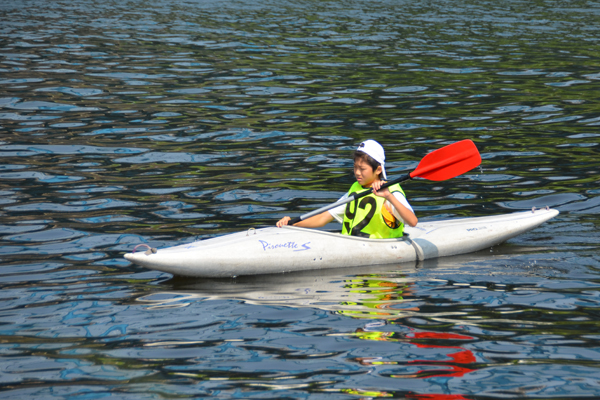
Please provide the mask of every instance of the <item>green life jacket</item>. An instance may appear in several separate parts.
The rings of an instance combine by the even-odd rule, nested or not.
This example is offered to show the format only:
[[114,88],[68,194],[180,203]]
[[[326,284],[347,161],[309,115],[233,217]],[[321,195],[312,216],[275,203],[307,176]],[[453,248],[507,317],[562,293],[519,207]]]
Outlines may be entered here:
[[[386,199],[372,194],[366,196],[348,203],[345,209],[343,223],[342,234],[362,237],[375,238],[395,238],[403,236],[404,224],[394,218],[390,224],[387,223],[382,213]],[[348,195],[357,192],[361,192],[365,190],[358,182],[355,182],[350,189]],[[394,184],[387,189],[392,193],[397,192],[404,193],[399,184]]]

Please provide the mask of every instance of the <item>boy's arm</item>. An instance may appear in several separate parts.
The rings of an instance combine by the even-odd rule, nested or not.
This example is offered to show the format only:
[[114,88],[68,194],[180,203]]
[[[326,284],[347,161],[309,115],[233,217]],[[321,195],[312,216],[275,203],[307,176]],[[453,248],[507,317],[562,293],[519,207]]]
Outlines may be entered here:
[[[295,226],[309,228],[315,228],[322,227],[334,220],[334,217],[327,211],[322,213],[301,221],[293,225]],[[286,216],[276,223],[277,227],[281,227],[287,225],[291,218]]]
[[404,221],[404,223],[412,227],[416,226],[418,222],[417,218],[413,211],[412,211],[406,207],[386,188],[380,191],[379,192],[379,188],[383,183],[381,180],[373,184],[373,193],[378,196],[383,197],[391,203],[398,212]]
[[404,221],[404,223],[412,227],[416,226],[418,222],[417,218],[413,211],[404,206],[393,194],[388,191],[389,195],[385,197],[394,207],[398,212]]

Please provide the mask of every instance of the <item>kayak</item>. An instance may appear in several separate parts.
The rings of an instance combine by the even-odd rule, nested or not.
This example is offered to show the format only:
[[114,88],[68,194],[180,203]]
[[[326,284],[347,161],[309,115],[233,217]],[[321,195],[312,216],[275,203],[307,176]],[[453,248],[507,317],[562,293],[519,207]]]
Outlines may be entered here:
[[218,278],[324,269],[404,263],[469,253],[491,247],[535,228],[559,214],[557,210],[547,208],[494,216],[451,219],[421,222],[415,227],[406,227],[404,237],[394,239],[373,239],[350,236],[318,230],[288,226],[280,228],[272,227],[249,230],[162,249],[149,248],[145,251],[125,254],[125,258],[131,262],[149,269],[170,273],[179,276]]

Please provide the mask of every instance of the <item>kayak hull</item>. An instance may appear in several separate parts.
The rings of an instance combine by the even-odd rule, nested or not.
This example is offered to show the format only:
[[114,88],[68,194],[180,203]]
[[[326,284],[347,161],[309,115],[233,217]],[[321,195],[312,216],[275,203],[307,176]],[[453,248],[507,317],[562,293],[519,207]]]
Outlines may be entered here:
[[558,210],[546,209],[488,217],[466,218],[424,222],[413,228],[407,227],[405,237],[394,239],[367,239],[310,229],[294,227],[252,229],[245,231],[153,251],[129,253],[125,255],[126,259],[140,266],[181,276],[218,278],[322,269],[411,262],[415,261],[474,252],[493,246],[535,228],[558,214]]

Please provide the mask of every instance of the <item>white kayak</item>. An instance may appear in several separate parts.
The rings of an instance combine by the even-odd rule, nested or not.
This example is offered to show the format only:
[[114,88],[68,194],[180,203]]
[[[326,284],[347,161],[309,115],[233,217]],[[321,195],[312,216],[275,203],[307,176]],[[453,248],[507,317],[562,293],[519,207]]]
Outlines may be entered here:
[[369,239],[310,229],[295,227],[251,229],[245,231],[172,247],[125,254],[126,259],[143,267],[182,276],[217,278],[334,268],[403,263],[474,252],[493,246],[535,228],[559,214],[556,209],[542,209],[495,216],[420,222],[415,228],[405,227],[405,237],[394,239]]

